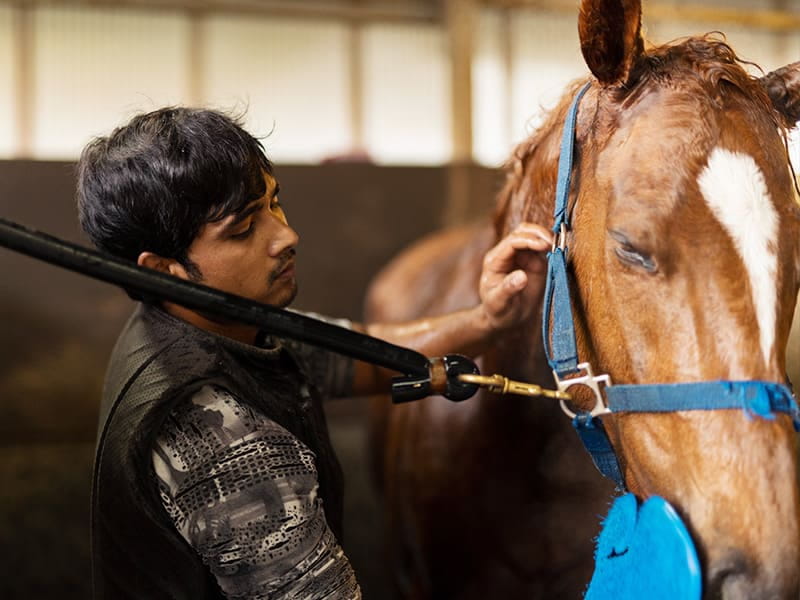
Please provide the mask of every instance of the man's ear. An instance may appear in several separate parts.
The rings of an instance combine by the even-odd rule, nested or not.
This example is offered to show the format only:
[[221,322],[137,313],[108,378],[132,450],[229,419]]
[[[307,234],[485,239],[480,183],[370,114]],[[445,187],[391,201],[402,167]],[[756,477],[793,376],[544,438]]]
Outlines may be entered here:
[[142,252],[137,259],[137,265],[148,268],[186,280],[190,280],[189,274],[181,263],[174,259],[165,258],[151,252]]

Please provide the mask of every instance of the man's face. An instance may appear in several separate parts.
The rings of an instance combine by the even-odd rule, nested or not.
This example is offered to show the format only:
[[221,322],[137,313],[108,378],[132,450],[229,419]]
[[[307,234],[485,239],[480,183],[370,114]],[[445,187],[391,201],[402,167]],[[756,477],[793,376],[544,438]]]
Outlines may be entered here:
[[294,299],[297,289],[295,274],[295,248],[299,239],[295,231],[289,227],[278,199],[279,185],[271,175],[265,173],[266,189],[265,195],[248,205],[242,212],[204,225],[188,250],[188,257],[199,269],[202,275],[200,283],[263,303],[284,308]]

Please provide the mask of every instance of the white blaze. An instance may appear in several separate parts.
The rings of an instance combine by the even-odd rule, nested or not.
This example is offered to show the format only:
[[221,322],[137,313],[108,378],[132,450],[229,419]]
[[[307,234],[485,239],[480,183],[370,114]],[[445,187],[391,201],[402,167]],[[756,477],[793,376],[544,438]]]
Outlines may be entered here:
[[707,165],[700,174],[698,181],[705,200],[715,216],[728,232],[747,269],[760,333],[760,344],[765,363],[769,364],[774,342],[777,300],[776,296],[778,215],[770,198],[764,175],[752,157],[746,154],[736,153],[718,147],[710,154]]

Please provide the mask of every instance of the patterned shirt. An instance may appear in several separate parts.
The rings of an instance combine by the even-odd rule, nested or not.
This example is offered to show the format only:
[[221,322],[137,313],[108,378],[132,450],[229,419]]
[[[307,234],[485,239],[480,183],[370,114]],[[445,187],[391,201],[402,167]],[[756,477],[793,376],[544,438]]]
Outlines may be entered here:
[[361,598],[352,567],[327,523],[321,499],[317,494],[318,482],[313,452],[284,428],[234,397],[227,390],[206,384],[190,399],[179,404],[162,427],[153,450],[153,464],[163,504],[179,532],[198,553],[214,575],[223,593],[230,599],[276,599]]

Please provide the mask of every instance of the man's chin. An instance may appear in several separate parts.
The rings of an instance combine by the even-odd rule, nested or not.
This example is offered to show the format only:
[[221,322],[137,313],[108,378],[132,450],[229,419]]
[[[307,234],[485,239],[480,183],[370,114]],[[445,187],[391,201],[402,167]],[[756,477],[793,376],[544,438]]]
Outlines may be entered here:
[[270,304],[279,308],[285,308],[289,306],[294,300],[298,292],[298,287],[296,282],[292,282],[292,285],[278,298],[273,302],[267,302]]

